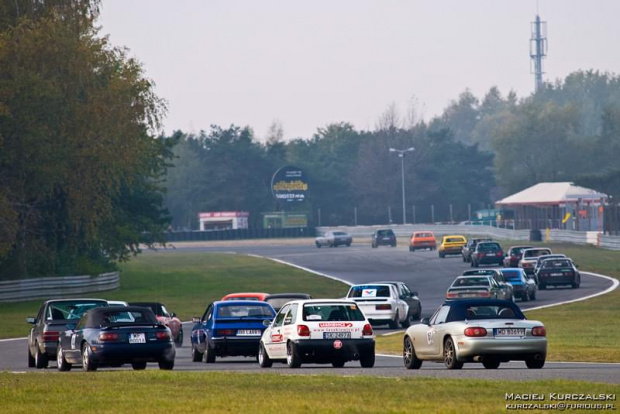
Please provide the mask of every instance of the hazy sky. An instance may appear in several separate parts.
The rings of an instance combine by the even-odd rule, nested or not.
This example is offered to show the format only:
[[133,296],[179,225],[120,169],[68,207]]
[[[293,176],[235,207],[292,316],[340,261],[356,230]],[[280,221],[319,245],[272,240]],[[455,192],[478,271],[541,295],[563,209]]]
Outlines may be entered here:
[[[109,34],[112,44],[129,48],[133,56],[143,63],[147,76],[155,81],[157,94],[167,100],[169,109],[164,125],[167,133],[179,129],[185,132],[197,132],[214,124],[226,127],[231,124],[251,126],[259,139],[266,135],[270,124],[277,119],[282,123],[285,138],[311,137],[318,127],[341,121],[351,122],[358,129],[373,129],[379,117],[392,102],[404,113],[413,101],[426,120],[439,113],[467,87],[479,98],[492,86],[497,86],[505,96],[512,88],[521,98],[533,92],[534,79],[530,71],[529,47],[530,27],[537,10],[537,0],[116,0],[103,0],[100,21],[103,34]],[[618,73],[620,69],[620,0],[538,0],[540,18],[548,22],[548,56],[544,63],[545,81],[560,78],[577,69],[590,69]]]

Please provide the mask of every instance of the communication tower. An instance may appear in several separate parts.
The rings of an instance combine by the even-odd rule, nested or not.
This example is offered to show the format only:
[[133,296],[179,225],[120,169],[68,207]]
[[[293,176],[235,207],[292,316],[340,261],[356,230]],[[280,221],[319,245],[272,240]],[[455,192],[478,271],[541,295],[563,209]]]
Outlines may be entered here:
[[542,60],[547,56],[547,23],[540,20],[540,18],[537,14],[535,21],[531,23],[530,54],[531,59],[530,72],[535,74],[535,91],[539,90],[543,82],[542,77],[543,73]]

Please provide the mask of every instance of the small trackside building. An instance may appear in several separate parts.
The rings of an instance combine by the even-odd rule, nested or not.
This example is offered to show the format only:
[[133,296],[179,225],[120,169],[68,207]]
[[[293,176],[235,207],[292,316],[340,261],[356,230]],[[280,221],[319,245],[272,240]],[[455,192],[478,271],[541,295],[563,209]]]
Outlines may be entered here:
[[225,211],[223,212],[203,212],[199,213],[200,231],[218,230],[223,230],[248,229],[248,221],[249,213],[240,211]]

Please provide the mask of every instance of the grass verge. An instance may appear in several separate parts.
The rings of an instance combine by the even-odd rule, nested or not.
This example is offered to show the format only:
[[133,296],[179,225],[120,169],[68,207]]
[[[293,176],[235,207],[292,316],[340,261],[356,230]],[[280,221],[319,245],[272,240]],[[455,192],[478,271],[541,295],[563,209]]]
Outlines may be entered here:
[[[540,320],[546,325],[548,341],[548,360],[553,361],[620,362],[620,288],[608,294],[585,301],[550,308],[526,312],[527,319]],[[554,252],[563,253],[572,258],[579,265],[580,270],[602,274],[620,279],[620,252],[600,249],[593,246],[579,246],[561,243],[538,243],[524,242],[535,246],[542,245],[550,246]],[[402,354],[402,335],[377,337],[377,352],[398,355]],[[507,247],[524,243],[512,241],[502,241],[502,246]]]
[[[122,265],[121,288],[116,290],[85,295],[89,297],[99,297],[111,300],[140,301],[160,301],[165,304],[168,310],[176,312],[182,320],[188,320],[193,316],[201,316],[210,301],[218,300],[226,294],[233,292],[266,292],[270,293],[291,292],[309,293],[314,297],[341,297],[346,294],[348,287],[342,283],[268,260],[233,254],[166,252],[147,252]],[[30,327],[25,321],[26,316],[35,316],[42,300],[0,304],[0,318],[3,322],[3,328],[0,332],[0,338],[22,337],[28,334]]]
[[506,412],[506,404],[520,402],[507,400],[506,393],[545,394],[546,400],[541,403],[550,403],[549,394],[585,393],[590,394],[617,394],[617,385],[558,380],[522,382],[423,378],[419,376],[399,378],[316,376],[302,376],[266,374],[260,376],[260,382],[253,374],[210,372],[195,373],[144,371],[140,372],[104,372],[91,374],[63,375],[62,381],[48,381],[53,374],[20,374],[0,373],[0,398],[3,402],[4,411],[17,414],[39,412],[45,407],[45,412],[92,412],[107,413],[130,412],[134,414],[158,412],[175,413],[197,412],[224,413],[250,411],[264,413],[278,412],[297,413],[388,413],[407,412],[478,413]]

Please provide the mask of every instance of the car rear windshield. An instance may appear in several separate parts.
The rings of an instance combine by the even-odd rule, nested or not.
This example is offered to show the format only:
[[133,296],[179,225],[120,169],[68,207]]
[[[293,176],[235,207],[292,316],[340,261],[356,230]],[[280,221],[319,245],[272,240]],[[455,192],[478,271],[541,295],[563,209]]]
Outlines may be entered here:
[[496,243],[491,243],[485,242],[483,243],[479,243],[478,246],[478,250],[481,251],[494,251],[501,250],[501,246],[500,245]]
[[571,267],[570,262],[567,260],[563,260],[551,259],[549,260],[545,260],[542,264],[542,268],[554,268]]
[[69,300],[67,301],[63,301],[53,302],[49,305],[46,317],[47,320],[70,320],[79,319],[87,310],[98,307],[105,307],[109,305],[104,301],[96,301],[88,300],[90,301]]
[[464,241],[466,240],[461,237],[449,237],[445,239],[446,244],[447,243],[461,243],[466,242]]
[[379,230],[378,232],[377,230],[377,235],[380,236],[393,236],[394,234],[392,230]]
[[356,304],[306,304],[303,308],[303,321],[364,321],[365,317]]
[[373,285],[365,285],[361,286],[356,286],[352,287],[349,293],[348,297],[355,298],[362,298],[385,297],[390,297],[390,291],[389,286]]
[[523,253],[524,257],[528,258],[533,257],[538,257],[538,256],[551,254],[551,251],[547,249],[537,249],[535,250],[525,250]]
[[113,308],[109,311],[101,314],[102,315],[101,326],[107,326],[117,324],[149,324],[149,325],[158,323],[153,311],[146,311],[134,310],[128,311],[121,308]]
[[433,238],[434,236],[433,234],[429,233],[418,233],[414,234],[414,237],[419,238]]
[[228,318],[261,317],[272,317],[273,313],[270,307],[266,305],[234,305],[221,305],[218,307],[217,316],[223,318]]
[[347,233],[343,232],[334,232],[333,234],[337,236],[347,236]]
[[454,287],[469,286],[489,286],[490,284],[488,277],[468,277],[466,278],[457,278],[454,282],[452,286]]
[[450,312],[447,319],[448,322],[464,320],[497,319],[518,319],[523,320],[525,317],[516,305],[509,304],[501,305],[466,304],[468,305],[453,306]]

